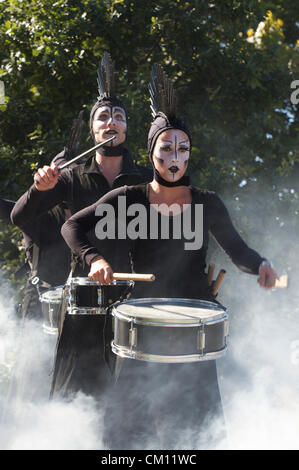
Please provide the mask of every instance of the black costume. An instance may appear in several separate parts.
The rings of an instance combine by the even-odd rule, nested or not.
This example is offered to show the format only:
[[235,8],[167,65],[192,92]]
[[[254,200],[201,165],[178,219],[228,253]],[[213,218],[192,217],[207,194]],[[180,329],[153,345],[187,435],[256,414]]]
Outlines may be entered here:
[[[87,162],[72,169],[63,170],[55,187],[48,191],[40,192],[33,186],[18,200],[12,213],[12,221],[17,225],[25,223],[64,200],[71,211],[75,213],[93,203],[111,189],[106,179],[100,170],[95,157],[90,157]],[[102,319],[97,317],[86,317],[82,318],[63,315],[61,319],[59,344],[58,345],[52,393],[60,393],[64,395],[80,390],[90,393],[88,386],[82,378],[82,369],[86,374],[86,367],[81,368],[78,363],[85,358],[83,354],[78,356],[78,351],[89,350],[89,344],[95,344],[95,352],[94,356],[90,351],[85,353],[91,357],[97,356],[94,362],[94,370],[100,370],[102,358],[98,358],[102,350],[102,344],[98,345],[98,340],[101,336],[101,331],[103,327]],[[127,184],[134,184],[151,180],[152,173],[151,169],[141,167],[136,165],[128,151],[125,151],[123,157],[123,165],[121,173],[115,178],[112,187],[118,187]],[[72,276],[85,276],[89,273],[85,266],[75,265]],[[83,338],[82,332],[83,328],[85,333]],[[99,384],[103,380],[99,378]],[[91,361],[89,361],[92,369]]]
[[10,216],[10,214],[14,206],[15,202],[13,201],[1,198],[0,199],[0,218],[4,223],[9,224],[11,223]]
[[[46,325],[49,319],[44,317],[40,295],[52,287],[64,284],[67,278],[70,269],[71,253],[60,232],[61,227],[66,219],[64,208],[60,206],[56,207],[25,224],[20,227],[22,231],[26,256],[26,262],[15,274],[16,279],[26,276],[26,282],[19,310],[21,318],[18,352],[12,372],[7,395],[7,399],[10,407],[26,400],[35,400],[48,397],[53,365],[56,337],[45,333],[42,327],[43,321]],[[10,214],[16,202],[12,201],[0,199],[0,218],[7,223],[11,223]],[[33,334],[34,336],[34,352],[31,343]],[[36,385],[37,377],[40,382]]]
[[[21,311],[22,318],[33,318],[37,320],[42,320],[41,306],[39,300],[39,294],[52,287],[64,284],[69,273],[70,268],[71,256],[70,251],[60,233],[61,228],[66,219],[66,215],[63,206],[58,205],[51,210],[28,222],[23,224],[19,224],[23,234],[26,257],[26,263],[17,271],[16,276],[19,278],[23,275],[27,274],[27,281],[22,302]],[[0,219],[7,223],[11,223],[11,213],[15,205],[14,201],[4,199],[0,199]],[[31,283],[35,277],[35,283]]]
[[[198,445],[198,428],[203,429],[202,423],[214,414],[221,413],[221,404],[218,386],[215,361],[184,364],[154,364],[125,358],[122,366],[120,376],[111,396],[111,406],[107,414],[106,430],[110,448],[157,448],[161,445],[158,441],[155,426],[162,429],[162,448],[176,448],[180,446],[191,448]],[[175,297],[214,300],[209,288],[205,271],[205,262],[208,245],[208,232],[210,231],[235,264],[241,269],[249,273],[256,274],[263,259],[254,250],[250,249],[235,230],[225,207],[216,194],[191,187],[193,215],[194,222],[194,204],[203,204],[203,244],[200,250],[184,250],[185,239],[171,239],[163,240],[160,235],[156,240],[150,239],[149,232],[150,223],[149,212],[148,185],[140,185],[132,187],[125,187],[108,193],[95,204],[75,215],[63,225],[62,234],[73,251],[83,259],[87,265],[98,253],[103,255],[106,261],[110,262],[109,256],[101,248],[101,243],[98,239],[95,247],[85,234],[95,227],[100,218],[94,214],[98,204],[104,203],[112,205],[118,218],[118,196],[126,196],[126,208],[135,203],[143,204],[147,212],[147,239],[127,240],[135,272],[152,273],[156,274],[156,281],[152,283],[137,282],[131,297]],[[184,432],[189,434],[184,445],[180,439]],[[161,214],[159,220],[159,231],[161,228]],[[168,393],[164,392],[172,384]],[[189,405],[183,405],[186,399]],[[152,392],[156,395],[153,401]],[[131,217],[125,222],[130,223]]]
[[[106,203],[113,207],[115,214],[110,216],[118,221],[124,217],[123,209],[118,213],[119,196],[125,197],[127,208],[136,203],[146,211],[139,223],[139,238],[127,236],[127,250],[130,254],[133,269],[138,273],[152,273],[156,275],[155,283],[137,283],[133,291],[132,297],[176,297],[215,300],[210,290],[205,272],[209,230],[236,264],[245,271],[256,274],[263,259],[245,244],[234,228],[224,205],[214,193],[190,187],[192,202],[189,207],[192,232],[203,229],[203,243],[201,248],[187,250],[185,245],[188,237],[183,230],[177,235],[177,221],[183,226],[184,210],[179,216],[163,216],[159,213],[153,237],[151,230],[151,208],[148,193],[148,184],[123,188],[110,192],[95,204],[72,217],[62,228],[62,233],[70,247],[86,264],[90,264],[93,258],[100,254],[115,268],[103,241],[92,243],[86,234],[92,230],[98,232],[101,223],[97,226],[100,217],[95,215],[97,205]],[[218,415],[223,423],[222,410],[215,361],[179,364],[153,363],[131,359],[116,358],[116,375],[117,383],[109,391],[109,402],[105,416],[105,435],[109,449],[204,448],[215,445],[223,436],[222,432],[214,432],[210,443],[204,442],[208,421]],[[190,149],[184,150],[188,159],[191,148],[191,137],[187,127],[176,115],[176,99],[173,85],[160,66],[154,65],[150,87],[151,105],[154,119],[148,135],[148,150],[156,182],[165,187],[189,186],[188,178],[184,175],[177,180],[167,181],[154,167],[153,153],[157,139],[163,132],[173,129],[183,131],[189,139]],[[203,221],[199,229],[196,222],[197,204],[203,204]],[[175,166],[177,159],[176,139],[174,147],[166,146],[173,153],[172,160]],[[170,235],[164,239],[162,230],[166,220]],[[126,216],[124,226],[129,227],[133,217]],[[120,235],[116,233],[117,245],[122,241]],[[204,439],[198,434],[201,430]]]
[[[17,202],[12,214],[12,221],[17,225],[25,222],[49,209],[64,200],[73,214],[95,202],[102,196],[112,189],[128,184],[136,184],[150,181],[152,177],[152,170],[135,164],[129,152],[121,144],[114,146],[110,144],[97,149],[99,153],[110,158],[123,156],[121,173],[115,179],[111,187],[101,171],[95,157],[91,157],[85,164],[78,165],[75,169],[66,169],[62,171],[54,188],[44,192],[39,192],[34,185]],[[51,395],[71,396],[79,390],[88,393],[102,392],[108,377],[104,361],[103,332],[103,319],[98,316],[86,316],[66,315],[66,306],[64,301],[61,311],[61,320]],[[110,108],[112,113],[113,107],[120,107],[127,113],[125,107],[115,94],[115,75],[114,64],[109,54],[105,52],[99,66],[97,74],[98,90],[99,95],[90,113],[90,129],[93,137],[93,122],[97,109],[104,106]],[[116,252],[113,244],[108,244],[107,252],[115,255],[116,265],[121,270],[128,270],[129,260],[126,250],[119,248]],[[87,267],[78,264],[74,257],[72,265],[72,277],[88,275]]]

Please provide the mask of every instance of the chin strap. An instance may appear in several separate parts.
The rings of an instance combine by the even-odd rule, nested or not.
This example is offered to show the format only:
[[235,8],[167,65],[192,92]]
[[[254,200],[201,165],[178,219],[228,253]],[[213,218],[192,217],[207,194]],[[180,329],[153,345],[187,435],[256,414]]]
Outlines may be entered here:
[[98,153],[99,153],[104,156],[110,156],[112,157],[119,156],[123,155],[124,151],[124,146],[121,144],[114,147],[103,146],[98,149]]

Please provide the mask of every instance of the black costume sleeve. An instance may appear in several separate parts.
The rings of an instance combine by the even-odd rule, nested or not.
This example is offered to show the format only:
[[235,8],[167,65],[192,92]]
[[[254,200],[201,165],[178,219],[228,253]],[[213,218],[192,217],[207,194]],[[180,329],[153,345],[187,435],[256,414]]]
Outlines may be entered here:
[[62,171],[61,175],[59,177],[56,185],[53,189],[45,191],[38,191],[33,184],[17,201],[11,215],[11,222],[21,228],[33,219],[46,212],[67,199],[68,191],[68,186],[71,180],[71,171],[67,169]]
[[61,231],[62,235],[72,251],[80,257],[82,261],[89,265],[94,257],[101,254],[89,241],[87,234],[90,230],[95,229],[97,223],[101,217],[94,214],[98,205],[104,203],[112,205],[116,212],[117,206],[118,196],[127,194],[126,193],[127,186],[118,188],[111,191],[105,195],[92,205],[78,212],[68,219],[63,225]]
[[0,198],[0,220],[1,220],[8,224],[11,224],[11,220],[10,215],[13,208],[15,204],[15,202],[10,200]]
[[234,264],[243,271],[252,274],[258,274],[260,263],[266,259],[261,257],[257,252],[250,248],[241,237],[234,227],[228,212],[225,206],[219,197],[215,193],[210,193],[209,197],[213,208],[211,212],[213,215],[210,228],[211,232],[219,244],[229,256]]

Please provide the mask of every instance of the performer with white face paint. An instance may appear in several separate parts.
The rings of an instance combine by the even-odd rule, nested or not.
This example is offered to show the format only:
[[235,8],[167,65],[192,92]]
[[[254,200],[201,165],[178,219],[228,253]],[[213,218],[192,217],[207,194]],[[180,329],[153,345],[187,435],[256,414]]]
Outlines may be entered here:
[[[156,281],[152,283],[136,283],[132,298],[182,298],[215,301],[205,272],[209,233],[210,231],[235,264],[243,271],[260,276],[259,281],[262,287],[273,287],[277,275],[268,262],[244,242],[233,226],[225,206],[215,193],[190,186],[189,178],[185,175],[192,147],[191,136],[187,127],[175,114],[175,96],[172,84],[159,66],[155,66],[152,73],[151,89],[151,100],[154,117],[148,136],[148,154],[153,166],[154,178],[150,183],[117,189],[107,194],[96,203],[73,216],[63,225],[62,234],[72,250],[90,266],[89,277],[106,285],[111,282],[113,271],[109,258],[103,257],[100,239],[93,245],[87,240],[86,233],[94,228],[101,217],[97,209],[103,204],[111,204],[117,219],[125,215],[119,212],[118,199],[125,196],[127,208],[137,203],[145,207],[148,216],[146,222],[147,236],[129,241],[134,271],[138,273],[152,273],[156,275]],[[225,435],[215,360],[184,363],[156,363],[124,358],[111,398],[110,408],[106,414],[106,435],[110,449],[184,449],[213,448],[219,444]],[[185,250],[186,238],[183,234],[179,240],[171,229],[168,240],[161,236],[162,222],[166,217],[171,224],[187,210],[191,211],[192,226],[196,226],[196,207],[203,206],[203,221],[200,228],[203,232],[202,246],[193,250]],[[158,213],[158,237],[152,238],[150,228],[151,210],[154,205]],[[206,434],[214,417],[219,420],[211,436]],[[175,207],[171,214],[158,210],[162,207]],[[131,224],[132,216],[126,219],[127,225]]]
[[[152,180],[152,169],[138,166],[125,146],[127,134],[127,113],[124,103],[116,96],[115,71],[114,64],[109,54],[105,53],[99,65],[97,78],[98,90],[98,97],[90,113],[90,131],[95,143],[101,143],[113,136],[114,138],[108,145],[98,148],[95,154],[86,161],[71,169],[67,168],[60,172],[55,164],[41,168],[34,174],[34,183],[30,188],[17,202],[12,212],[12,222],[16,225],[22,226],[65,200],[72,215],[93,203],[112,189],[120,187],[126,184],[132,185]],[[95,316],[91,317],[85,316],[66,315],[65,308],[62,313],[54,370],[51,396],[70,397],[80,390],[88,394],[100,395],[109,379],[109,371],[105,363],[102,336],[104,321],[103,317]],[[130,265],[128,254],[121,248],[118,253],[113,245],[107,247],[114,269],[126,271]],[[89,270],[74,258],[72,265],[73,277],[86,276]]]

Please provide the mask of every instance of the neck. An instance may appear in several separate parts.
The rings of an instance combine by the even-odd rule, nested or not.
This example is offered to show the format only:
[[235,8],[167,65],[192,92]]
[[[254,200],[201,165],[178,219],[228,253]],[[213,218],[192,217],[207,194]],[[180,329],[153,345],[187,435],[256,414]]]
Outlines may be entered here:
[[123,157],[122,155],[113,157],[109,156],[111,157],[104,156],[97,152],[96,155],[96,160],[99,166],[102,173],[106,178],[110,184],[111,185],[115,178],[121,171],[122,167]]
[[100,167],[104,169],[105,168],[115,168],[121,165],[122,163],[123,156],[122,155],[116,156],[111,157],[111,156],[108,157],[103,155],[98,152],[96,152],[96,160]]

